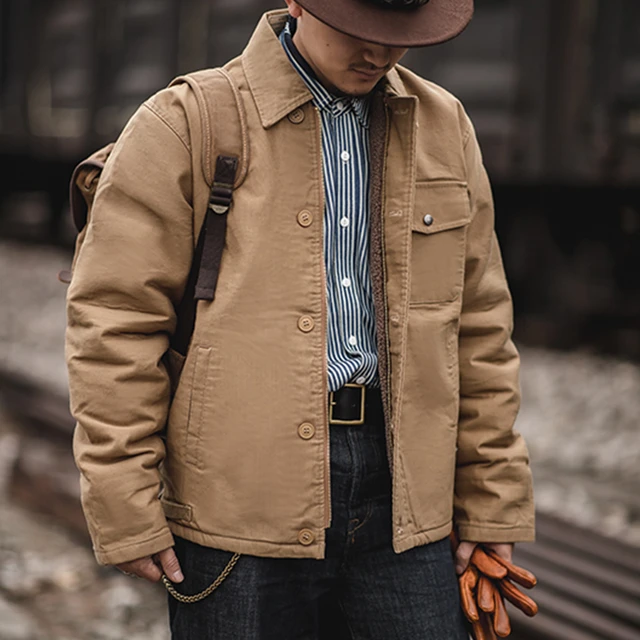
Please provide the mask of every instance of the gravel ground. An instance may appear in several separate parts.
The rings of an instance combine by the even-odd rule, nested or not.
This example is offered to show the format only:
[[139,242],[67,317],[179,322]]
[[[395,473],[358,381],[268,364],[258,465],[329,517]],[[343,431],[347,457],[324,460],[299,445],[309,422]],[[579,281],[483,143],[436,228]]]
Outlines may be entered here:
[[516,425],[528,443],[534,472],[536,503],[538,509],[640,547],[640,367],[635,364],[585,353],[563,353],[521,348],[523,361],[521,379],[523,398],[522,408]]
[[[531,454],[538,509],[640,547],[640,442],[638,426],[640,413],[640,366],[587,353],[564,353],[521,347],[523,404],[516,427],[525,435]],[[119,638],[159,640],[168,638],[163,590],[97,567],[89,550],[50,521],[27,513],[3,499],[2,485],[17,438],[0,414],[0,621],[0,640],[107,640]],[[67,380],[64,362],[65,288],[56,278],[58,271],[69,267],[69,253],[49,248],[0,243],[0,366],[26,374],[58,393],[66,395]]]
[[67,391],[67,377],[64,359],[65,301],[66,287],[56,279],[59,271],[70,268],[71,257],[67,252],[48,247],[25,247],[19,244],[0,242],[0,366],[25,373],[47,387],[66,395]]
[[162,587],[124,576],[115,570],[97,566],[90,550],[51,519],[25,510],[6,499],[9,476],[18,446],[17,432],[8,419],[0,413],[0,640],[155,640],[169,640],[166,609],[166,596]]

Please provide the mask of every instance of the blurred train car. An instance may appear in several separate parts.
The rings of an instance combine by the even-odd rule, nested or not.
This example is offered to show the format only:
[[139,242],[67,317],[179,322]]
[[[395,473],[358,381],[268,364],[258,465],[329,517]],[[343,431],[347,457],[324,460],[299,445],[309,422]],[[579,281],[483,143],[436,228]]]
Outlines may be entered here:
[[[635,264],[640,251],[640,5],[637,0],[477,0],[474,21],[460,38],[437,47],[410,51],[403,63],[450,90],[461,99],[475,123],[497,200],[497,224],[517,308],[524,320],[518,323],[520,333],[535,343],[604,342],[604,348],[640,357],[640,299]],[[239,53],[262,12],[279,4],[272,0],[3,0],[0,10],[0,156],[3,168],[0,192],[0,217],[15,217],[17,193],[44,193],[40,230],[51,241],[65,234],[59,222],[66,205],[67,180],[75,162],[103,143],[114,139],[138,104],[178,74],[222,63]]]
[[67,183],[74,164],[93,149],[115,138],[140,103],[180,73],[219,64],[238,54],[262,12],[273,5],[264,1],[233,0],[210,2],[199,0],[2,0],[0,11],[0,153],[3,169],[0,191],[0,206],[5,217],[15,210],[15,193],[39,192],[48,196],[40,231],[51,241],[60,240],[62,215],[67,201]]

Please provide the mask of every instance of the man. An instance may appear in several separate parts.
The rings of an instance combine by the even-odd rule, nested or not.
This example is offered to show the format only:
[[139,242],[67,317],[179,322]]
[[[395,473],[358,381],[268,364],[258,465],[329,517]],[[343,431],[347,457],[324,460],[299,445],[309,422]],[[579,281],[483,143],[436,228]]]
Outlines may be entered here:
[[[459,34],[471,18],[473,0],[287,0],[288,9],[264,16],[243,55],[226,66],[246,112],[250,162],[246,181],[235,191],[215,301],[199,303],[195,330],[171,405],[167,350],[193,255],[195,205],[206,197],[207,187],[192,157],[199,140],[191,127],[192,97],[181,85],[156,94],[131,120],[104,172],[69,294],[68,355],[73,413],[78,421],[74,444],[82,478],[83,502],[98,561],[155,582],[165,572],[181,594],[197,594],[230,571],[215,592],[196,604],[169,599],[173,638],[319,638],[326,604],[339,604],[346,638],[459,640],[466,637],[454,573],[462,571],[479,541],[509,560],[513,542],[532,540],[534,533],[531,483],[526,446],[512,427],[518,408],[518,357],[510,338],[513,311],[493,230],[491,193],[472,126],[460,104],[449,93],[396,65],[409,47],[436,44]],[[454,523],[463,542],[453,560],[447,538]]]

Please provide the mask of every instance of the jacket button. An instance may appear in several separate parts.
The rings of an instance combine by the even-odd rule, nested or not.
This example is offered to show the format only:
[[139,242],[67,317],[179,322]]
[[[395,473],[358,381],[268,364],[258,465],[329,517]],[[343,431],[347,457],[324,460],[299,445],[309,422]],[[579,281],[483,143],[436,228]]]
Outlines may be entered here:
[[298,213],[297,218],[298,223],[303,227],[308,227],[312,224],[313,220],[313,216],[309,210],[303,210]]
[[315,323],[312,317],[308,316],[301,316],[298,321],[298,327],[302,332],[307,333],[311,332],[315,328]]
[[307,546],[311,545],[315,540],[315,535],[310,529],[304,529],[299,532],[298,536],[298,540],[301,545]]
[[305,118],[304,110],[300,108],[297,108],[289,114],[288,118],[292,124],[299,124],[303,122]]
[[431,226],[433,224],[434,220],[434,219],[431,215],[427,214],[425,216],[423,220],[425,225],[427,226]]
[[311,440],[314,436],[316,431],[314,426],[310,423],[304,423],[299,426],[298,431],[299,436],[304,440]]

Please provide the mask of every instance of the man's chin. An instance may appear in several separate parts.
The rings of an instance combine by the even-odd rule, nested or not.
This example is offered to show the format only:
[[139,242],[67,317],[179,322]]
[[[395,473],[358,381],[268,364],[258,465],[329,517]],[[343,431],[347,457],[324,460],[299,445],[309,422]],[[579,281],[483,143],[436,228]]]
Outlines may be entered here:
[[337,97],[350,98],[358,98],[360,99],[365,98],[370,95],[372,91],[365,92],[359,91],[346,91],[338,90],[334,93]]
[[359,83],[359,86],[345,87],[344,88],[338,87],[335,88],[334,94],[340,97],[355,98],[365,98],[371,94],[379,83],[380,82],[373,82],[369,83]]

